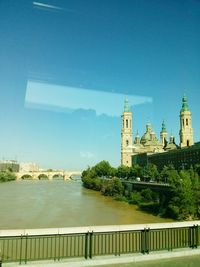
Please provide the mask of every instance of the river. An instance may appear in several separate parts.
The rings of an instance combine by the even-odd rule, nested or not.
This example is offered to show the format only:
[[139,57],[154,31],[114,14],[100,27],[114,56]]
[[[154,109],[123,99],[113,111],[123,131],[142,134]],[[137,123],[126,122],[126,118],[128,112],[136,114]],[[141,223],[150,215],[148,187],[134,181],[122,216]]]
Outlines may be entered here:
[[81,181],[68,181],[56,180],[50,181],[25,180],[21,181],[17,181],[4,183],[0,183],[0,229],[17,229],[40,228],[53,228],[75,226],[102,225],[119,224],[133,224],[144,223],[165,222],[170,220],[164,219],[139,211],[137,207],[126,203],[113,200],[111,197],[106,197],[97,192],[83,188]]

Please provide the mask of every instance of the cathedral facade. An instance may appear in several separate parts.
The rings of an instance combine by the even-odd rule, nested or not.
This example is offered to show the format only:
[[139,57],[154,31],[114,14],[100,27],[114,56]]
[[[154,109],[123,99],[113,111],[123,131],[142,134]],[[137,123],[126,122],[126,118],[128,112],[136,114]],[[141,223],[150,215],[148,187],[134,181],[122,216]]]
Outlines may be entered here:
[[175,144],[174,138],[172,134],[170,136],[168,141],[168,135],[166,127],[164,121],[163,121],[159,138],[157,138],[156,134],[153,130],[151,123],[147,123],[145,132],[140,139],[138,131],[133,141],[132,124],[132,113],[127,99],[125,99],[124,108],[121,118],[122,118],[121,139],[121,165],[124,165],[130,167],[132,166],[132,156],[144,153],[151,155],[157,153],[164,153],[171,150],[175,150],[180,148],[192,146],[194,143],[193,139],[192,118],[190,109],[189,109],[186,96],[183,96],[182,101],[182,107],[180,111],[180,129],[179,133],[180,139],[180,145]]

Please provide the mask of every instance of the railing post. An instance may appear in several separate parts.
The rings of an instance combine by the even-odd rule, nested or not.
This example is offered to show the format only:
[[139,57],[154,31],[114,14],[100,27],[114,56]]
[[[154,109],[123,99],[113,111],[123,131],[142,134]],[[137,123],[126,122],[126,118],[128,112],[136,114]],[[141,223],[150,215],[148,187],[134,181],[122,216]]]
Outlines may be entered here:
[[115,247],[115,256],[119,255],[117,254],[118,248],[117,250],[118,246],[118,232],[116,232],[114,233],[114,237],[115,243],[114,241]]
[[190,248],[192,247],[191,244],[191,227],[189,227],[188,230],[188,244]]
[[148,255],[149,253],[149,242],[150,228],[147,228],[145,232],[145,251]]
[[[60,234],[58,234],[58,261],[60,261]],[[44,240],[43,241],[44,243]]]
[[191,229],[192,231],[192,248],[196,247],[195,246],[195,225],[193,225]]
[[121,252],[121,234],[119,230],[118,235],[118,242],[119,240],[118,245],[118,256],[120,256]]
[[190,247],[195,248],[199,247],[198,246],[198,225],[194,225],[189,229],[191,230],[190,239],[191,239],[190,242]]
[[196,231],[195,226],[194,224],[193,226],[189,227],[188,231],[189,231],[188,235],[188,239],[189,247],[192,248],[196,247],[195,241],[196,237],[195,239],[196,235]]
[[141,232],[141,253],[145,254],[145,253],[149,254],[149,240],[150,228],[144,228]]
[[89,235],[89,258],[92,259],[92,244],[93,236],[93,232],[90,232]]
[[192,248],[196,247],[195,246],[195,225],[193,225],[192,228]]
[[54,235],[55,240],[54,238],[55,242],[54,240],[55,243],[54,254],[54,261],[56,261],[56,257],[57,247],[57,234]]
[[141,253],[145,254],[145,233],[146,229],[142,230],[141,231]]
[[85,259],[89,258],[88,257],[88,237],[89,233],[88,231],[85,235]]
[[197,249],[199,242],[198,233],[199,235],[198,230],[198,225],[196,225],[195,228],[196,242],[195,246]]

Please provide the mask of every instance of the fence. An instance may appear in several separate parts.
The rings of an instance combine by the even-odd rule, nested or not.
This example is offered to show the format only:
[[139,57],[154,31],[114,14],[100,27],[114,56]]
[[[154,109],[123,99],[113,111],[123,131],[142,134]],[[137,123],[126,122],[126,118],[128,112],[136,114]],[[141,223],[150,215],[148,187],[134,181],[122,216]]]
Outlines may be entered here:
[[108,226],[80,227],[69,228],[49,229],[15,230],[4,230],[0,231],[0,255],[2,262],[12,262],[27,263],[28,261],[47,260],[51,260],[58,261],[62,259],[76,257],[81,257],[86,259],[90,259],[94,256],[111,255],[116,255],[136,253],[150,253],[151,251],[166,250],[172,250],[178,248],[195,248],[199,247],[200,233],[199,229],[200,221],[191,221],[193,222],[170,223],[142,225],[130,225]]

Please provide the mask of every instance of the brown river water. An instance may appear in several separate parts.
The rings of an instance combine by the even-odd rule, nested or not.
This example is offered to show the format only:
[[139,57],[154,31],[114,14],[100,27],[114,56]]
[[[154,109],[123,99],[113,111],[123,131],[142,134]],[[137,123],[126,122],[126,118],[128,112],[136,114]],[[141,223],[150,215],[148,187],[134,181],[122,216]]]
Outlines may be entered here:
[[99,192],[97,192],[83,188],[81,181],[63,181],[61,180],[45,181],[22,180],[24,181],[18,181],[3,183],[0,184],[0,229],[17,229],[40,228],[55,228],[77,226],[104,225],[151,223],[171,221],[151,215],[138,210],[137,206],[127,204],[127,203],[116,201],[109,197],[102,196]]

